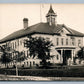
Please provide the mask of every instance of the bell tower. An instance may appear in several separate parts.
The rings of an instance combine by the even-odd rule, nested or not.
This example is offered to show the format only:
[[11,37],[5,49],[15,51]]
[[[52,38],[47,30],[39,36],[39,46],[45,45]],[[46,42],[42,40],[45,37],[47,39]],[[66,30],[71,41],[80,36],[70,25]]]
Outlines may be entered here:
[[50,26],[55,25],[56,25],[56,18],[57,14],[53,11],[52,6],[51,4],[50,7],[50,8],[46,16],[47,22],[47,24],[48,22]]

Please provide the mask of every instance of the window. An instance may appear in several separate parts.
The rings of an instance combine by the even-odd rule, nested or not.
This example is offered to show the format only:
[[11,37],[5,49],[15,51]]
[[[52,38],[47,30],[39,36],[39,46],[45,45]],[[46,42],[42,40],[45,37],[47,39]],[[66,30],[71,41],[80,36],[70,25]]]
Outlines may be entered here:
[[14,50],[14,43],[12,43],[12,46]]
[[27,65],[28,67],[28,63],[27,61]]
[[28,56],[28,49],[27,51],[27,58]]
[[23,51],[24,55],[25,58],[25,51]]
[[12,58],[14,58],[14,53],[12,53]]
[[72,36],[71,35],[72,45],[75,45],[75,38]]
[[8,43],[7,41],[6,46],[9,47],[9,42]]
[[74,41],[75,41],[74,37],[72,40],[72,45],[75,45]]
[[68,45],[68,39],[66,39],[66,45]]
[[25,61],[24,64],[25,66]]
[[27,47],[27,42],[28,42],[25,38],[24,40],[24,47]]
[[63,45],[63,41],[64,39],[62,37],[61,42],[62,46]]
[[55,23],[55,18],[52,18],[51,21],[54,25]]
[[33,65],[35,65],[35,62],[33,60]]
[[18,40],[18,47],[19,45],[19,38]]
[[16,47],[16,41],[15,43],[15,49]]
[[59,45],[59,38],[57,38],[57,45]]
[[78,46],[80,46],[81,42],[81,40],[78,40]]
[[30,68],[32,64],[31,63],[30,61]]

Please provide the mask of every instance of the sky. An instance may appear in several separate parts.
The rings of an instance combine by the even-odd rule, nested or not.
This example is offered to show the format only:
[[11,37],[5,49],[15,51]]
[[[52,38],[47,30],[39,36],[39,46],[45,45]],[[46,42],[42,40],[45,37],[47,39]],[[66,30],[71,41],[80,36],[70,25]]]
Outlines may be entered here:
[[[28,18],[29,22],[28,21],[28,26],[30,26],[38,23],[41,22],[41,18],[42,20],[42,22],[46,22],[46,17],[45,17],[50,7],[50,4],[5,4],[0,4],[0,39],[1,39],[10,34],[13,32],[14,32],[23,28],[23,18]],[[69,27],[82,33],[84,33],[84,4],[52,4],[52,7],[55,13],[57,13],[57,19],[56,17],[57,24],[64,24]],[[40,10],[40,5],[41,5],[41,13]]]
[[0,0],[0,3],[84,3],[84,0]]

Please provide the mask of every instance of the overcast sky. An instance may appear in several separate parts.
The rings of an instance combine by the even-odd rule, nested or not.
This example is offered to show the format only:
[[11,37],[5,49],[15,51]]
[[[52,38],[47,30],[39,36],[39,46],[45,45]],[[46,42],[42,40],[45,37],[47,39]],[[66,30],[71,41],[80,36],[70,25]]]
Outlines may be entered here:
[[[29,26],[31,26],[32,25],[40,22],[40,19],[41,17],[42,18],[42,22],[46,22],[46,17],[45,17],[50,7],[50,4],[42,4],[41,7],[41,12],[42,10],[41,14],[42,16],[40,17],[40,9],[40,4],[0,4],[0,39],[2,39],[4,37],[17,30],[19,30],[23,28],[23,18],[28,18],[29,20]],[[60,24],[64,24],[69,27],[78,31],[84,33],[84,4],[52,4],[52,7],[55,12],[55,14],[56,12],[58,16],[57,17],[57,23]]]

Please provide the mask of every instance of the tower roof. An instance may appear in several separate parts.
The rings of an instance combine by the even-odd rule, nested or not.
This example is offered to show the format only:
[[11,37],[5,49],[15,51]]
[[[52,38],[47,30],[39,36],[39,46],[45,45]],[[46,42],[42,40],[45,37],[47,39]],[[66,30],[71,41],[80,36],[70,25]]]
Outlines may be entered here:
[[56,14],[52,8],[52,5],[50,5],[50,8],[46,16],[47,17],[50,15],[56,16]]

